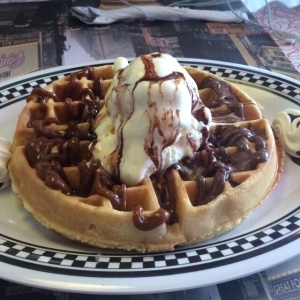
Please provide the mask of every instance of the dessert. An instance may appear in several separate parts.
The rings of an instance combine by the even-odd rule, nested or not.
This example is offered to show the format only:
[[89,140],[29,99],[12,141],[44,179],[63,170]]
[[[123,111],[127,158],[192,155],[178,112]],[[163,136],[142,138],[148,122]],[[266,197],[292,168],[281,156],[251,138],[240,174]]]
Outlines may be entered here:
[[0,189],[4,189],[6,187],[10,185],[10,179],[7,167],[7,163],[10,158],[11,155],[10,150],[11,143],[7,140],[3,138],[0,138]]
[[272,126],[278,135],[280,139],[284,149],[291,157],[299,159],[300,157],[300,143],[299,145],[300,137],[300,111],[295,109],[288,108],[276,114],[272,123]]
[[52,83],[44,89],[38,88],[33,90],[19,118],[12,146],[12,157],[8,164],[13,188],[22,204],[44,225],[71,239],[96,246],[141,251],[164,251],[173,250],[175,246],[197,243],[219,235],[235,227],[264,201],[277,184],[282,171],[283,153],[279,142],[274,136],[269,122],[263,118],[254,101],[234,85],[210,73],[189,67],[182,68],[169,55],[154,53],[138,57],[128,67],[126,59],[116,59],[115,66],[109,65],[84,69]]
[[158,57],[152,56],[144,56],[136,58],[129,66],[124,58],[120,61],[116,59],[115,66],[116,73],[105,96],[105,104],[96,118],[94,126],[98,141],[93,150],[93,156],[99,159],[106,170],[121,182],[129,186],[137,185],[144,178],[149,177],[154,173],[161,172],[185,157],[191,158],[207,137],[208,128],[211,118],[210,110],[204,106],[199,97],[197,85],[188,73],[173,57],[161,53]]

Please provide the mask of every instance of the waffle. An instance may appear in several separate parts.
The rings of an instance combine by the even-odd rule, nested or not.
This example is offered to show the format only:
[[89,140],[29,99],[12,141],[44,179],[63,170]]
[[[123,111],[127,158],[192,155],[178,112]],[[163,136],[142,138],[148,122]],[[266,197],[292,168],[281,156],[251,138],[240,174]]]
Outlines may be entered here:
[[19,117],[12,145],[12,156],[8,165],[14,191],[23,205],[40,223],[73,240],[100,247],[153,252],[173,250],[175,246],[194,244],[217,236],[234,228],[264,201],[278,183],[283,166],[283,153],[267,119],[263,118],[255,102],[247,95],[234,85],[214,75],[196,68],[186,67],[187,71],[197,83],[202,101],[211,110],[213,122],[211,126],[207,143],[196,152],[194,158],[185,158],[173,165],[166,171],[144,179],[136,186],[128,187],[120,182],[116,182],[101,166],[100,162],[93,158],[91,151],[96,137],[93,128],[93,123],[104,102],[104,96],[110,85],[114,72],[113,66],[108,65],[92,68],[86,67],[82,70],[53,82],[44,89],[36,88],[27,99],[27,103]]

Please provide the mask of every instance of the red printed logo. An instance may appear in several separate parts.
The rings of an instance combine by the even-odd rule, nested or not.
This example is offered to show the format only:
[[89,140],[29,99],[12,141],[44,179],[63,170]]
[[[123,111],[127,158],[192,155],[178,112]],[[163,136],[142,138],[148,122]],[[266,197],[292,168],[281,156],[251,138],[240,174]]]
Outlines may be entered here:
[[20,51],[17,53],[13,53],[15,52],[10,53],[7,57],[5,54],[0,57],[0,68],[4,67],[8,67],[10,69],[15,69],[21,66],[23,63],[25,59],[25,55],[24,51]]

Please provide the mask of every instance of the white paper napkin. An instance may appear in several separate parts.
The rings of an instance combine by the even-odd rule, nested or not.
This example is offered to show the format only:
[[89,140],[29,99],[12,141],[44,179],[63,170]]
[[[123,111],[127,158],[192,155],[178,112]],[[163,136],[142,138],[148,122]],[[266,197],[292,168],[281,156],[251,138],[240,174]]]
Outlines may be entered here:
[[[71,13],[83,22],[90,25],[95,24],[110,24],[117,21],[130,21],[136,19],[150,21],[156,20],[171,21],[190,20],[188,19],[221,22],[242,22],[242,20],[230,11],[222,11],[200,10],[176,7],[154,6],[131,6],[127,8],[104,10],[86,6],[71,7]],[[237,12],[237,14],[244,18],[248,19],[247,14],[243,12]]]

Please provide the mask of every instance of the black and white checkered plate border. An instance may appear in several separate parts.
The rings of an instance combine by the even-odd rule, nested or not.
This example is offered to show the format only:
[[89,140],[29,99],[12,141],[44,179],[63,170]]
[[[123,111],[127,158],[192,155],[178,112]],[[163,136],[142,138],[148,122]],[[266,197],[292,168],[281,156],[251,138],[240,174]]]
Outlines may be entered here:
[[[298,239],[300,230],[300,207],[274,222],[256,230],[227,240],[185,248],[179,248],[172,252],[146,255],[134,253],[109,252],[105,250],[100,253],[93,253],[73,252],[56,249],[51,249],[38,245],[34,245],[0,234],[0,261],[17,266],[45,272],[55,273],[78,276],[129,277],[144,277],[177,274],[215,268],[248,259],[268,252]],[[300,106],[300,87],[298,82],[287,78],[255,69],[241,66],[222,63],[207,62],[199,60],[181,60],[182,64],[196,67],[216,74],[224,78],[244,84],[254,85],[259,88],[267,89],[283,98]],[[59,68],[55,71],[51,70],[40,74],[36,73],[7,84],[0,85],[0,109],[22,100],[37,86],[44,87],[54,80],[80,69],[82,67],[73,67],[71,68]]]
[[276,222],[258,230],[247,234],[223,241],[210,244],[178,249],[172,252],[153,254],[147,254],[108,252],[92,253],[74,252],[45,248],[41,246],[33,245],[4,236],[0,234],[0,261],[5,262],[22,267],[43,271],[69,275],[116,277],[142,277],[174,274],[197,271],[222,266],[241,261],[272,250],[289,243],[299,238],[300,218],[300,209],[292,212],[287,216]]

